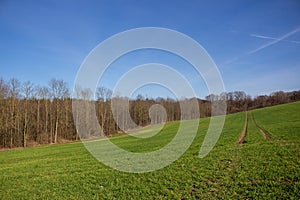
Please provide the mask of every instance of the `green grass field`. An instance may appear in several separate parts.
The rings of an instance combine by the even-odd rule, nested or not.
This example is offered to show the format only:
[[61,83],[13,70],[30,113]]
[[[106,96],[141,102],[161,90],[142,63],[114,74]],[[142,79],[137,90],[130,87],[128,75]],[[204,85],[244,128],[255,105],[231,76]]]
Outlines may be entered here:
[[[300,101],[294,103],[276,106],[253,111],[253,115],[258,125],[264,129],[273,139],[265,140],[249,117],[248,131],[245,139],[245,143],[237,146],[237,141],[243,129],[245,120],[245,113],[232,114],[227,116],[222,134],[217,144],[207,157],[200,159],[198,154],[209,123],[209,118],[201,119],[196,138],[191,146],[182,157],[167,167],[153,172],[139,174],[127,173],[114,170],[97,161],[85,148],[81,142],[10,150],[0,152],[0,199],[200,199],[300,199]],[[178,128],[179,122],[172,122],[165,125],[164,129],[158,134],[148,139],[123,136],[110,139],[117,145],[132,152],[145,152],[160,148],[166,144],[172,139]],[[143,130],[147,134],[151,128],[147,131]]]

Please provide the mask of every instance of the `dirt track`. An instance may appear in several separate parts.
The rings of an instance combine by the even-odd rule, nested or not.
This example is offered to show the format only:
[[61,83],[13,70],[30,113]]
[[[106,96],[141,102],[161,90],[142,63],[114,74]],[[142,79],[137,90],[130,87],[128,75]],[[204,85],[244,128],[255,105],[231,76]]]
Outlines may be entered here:
[[264,129],[259,126],[255,120],[252,111],[251,114],[252,123],[257,127],[264,138],[264,139],[269,140],[271,140],[272,139],[270,135],[268,134],[267,133]]
[[[251,117],[253,125],[257,127],[259,131],[264,138],[264,139],[269,140],[271,140],[272,139],[270,135],[262,128],[259,126],[255,120],[252,112],[250,112]],[[239,144],[239,145],[244,143],[245,142],[245,138],[247,134],[248,124],[248,110],[246,113],[246,118],[244,128],[238,140],[237,144]]]
[[244,128],[241,134],[237,143],[238,144],[243,144],[247,133],[248,123],[248,112],[246,112],[246,116]]

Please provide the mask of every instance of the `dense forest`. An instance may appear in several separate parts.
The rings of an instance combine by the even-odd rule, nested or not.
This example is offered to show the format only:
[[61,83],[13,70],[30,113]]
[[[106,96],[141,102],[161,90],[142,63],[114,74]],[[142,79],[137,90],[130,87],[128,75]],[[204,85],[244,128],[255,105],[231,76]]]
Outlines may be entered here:
[[[6,148],[23,147],[43,144],[47,144],[78,140],[79,137],[73,121],[80,120],[89,120],[91,116],[87,116],[83,119],[77,115],[81,113],[72,113],[72,98],[67,84],[62,80],[53,79],[49,81],[47,86],[41,86],[35,85],[29,81],[23,82],[13,78],[6,81],[0,78],[0,148]],[[130,129],[129,117],[138,125],[143,126],[149,125],[151,122],[149,114],[149,110],[152,105],[159,104],[165,108],[167,114],[156,118],[152,118],[152,123],[160,123],[164,121],[172,121],[181,119],[180,106],[180,101],[169,98],[159,98],[153,99],[144,97],[140,94],[134,99],[129,99],[126,97],[116,97],[112,98],[112,91],[104,87],[98,87],[96,94],[96,99],[92,98],[94,95],[88,89],[78,91],[79,95],[84,99],[88,99],[87,109],[96,108],[96,113],[98,121],[106,135],[111,135],[125,129]],[[211,114],[211,101],[227,101],[227,113],[232,113],[296,101],[300,100],[300,89],[299,91],[285,92],[280,91],[267,95],[252,97],[241,91],[225,93],[218,95],[212,94],[207,96],[205,100],[197,99],[201,117],[209,117]],[[129,101],[129,110],[125,107],[118,108],[114,119],[111,107],[112,101]],[[117,125],[116,120],[123,123],[118,123],[121,127]],[[189,101],[188,98],[183,101]]]

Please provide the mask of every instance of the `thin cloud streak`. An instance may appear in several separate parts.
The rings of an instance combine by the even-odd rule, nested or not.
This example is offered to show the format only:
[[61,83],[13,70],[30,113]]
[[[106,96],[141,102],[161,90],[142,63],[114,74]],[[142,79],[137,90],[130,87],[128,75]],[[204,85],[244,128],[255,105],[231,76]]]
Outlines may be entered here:
[[233,58],[221,64],[222,65],[228,65],[233,63],[245,56],[252,54],[261,50],[267,47],[275,44],[281,41],[289,42],[297,44],[300,44],[300,41],[286,40],[285,39],[296,33],[300,31],[300,27],[299,27],[294,30],[278,38],[271,37],[260,35],[254,34],[250,34],[251,37],[255,37],[257,38],[264,39],[273,40],[273,41],[261,46],[260,47],[256,49],[243,54],[239,56]]
[[255,53],[265,48],[275,44],[283,40],[300,31],[300,27],[299,27],[294,30],[278,38],[275,38],[277,39],[273,41],[261,46],[258,48],[247,53],[248,55],[251,54]]
[[[260,35],[254,34],[250,34],[251,37],[254,37],[264,39],[275,40],[279,40],[279,38],[271,37]],[[300,41],[290,40],[281,40],[281,41],[293,43],[300,44]]]

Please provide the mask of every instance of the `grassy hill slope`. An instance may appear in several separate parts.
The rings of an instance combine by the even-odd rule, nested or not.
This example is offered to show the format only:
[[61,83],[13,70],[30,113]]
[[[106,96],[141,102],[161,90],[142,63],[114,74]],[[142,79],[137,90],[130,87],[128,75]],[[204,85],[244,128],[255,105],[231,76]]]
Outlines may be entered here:
[[[256,123],[268,133],[273,139],[265,140],[250,117],[248,121],[248,131],[243,145],[237,145],[237,141],[243,129],[245,120],[245,113],[238,113],[227,116],[222,134],[217,144],[207,157],[202,159],[198,157],[199,150],[207,130],[210,118],[201,119],[196,139],[186,153],[179,159],[167,167],[150,173],[138,174],[125,173],[111,169],[94,159],[80,142],[12,150],[0,152],[0,199],[148,199],[190,199],[205,198],[216,199],[223,198],[243,199],[248,198],[271,199],[299,199],[300,189],[300,114],[300,102],[255,110],[253,114]],[[172,139],[178,128],[180,122],[172,122],[167,124],[159,134],[147,139],[123,136],[111,139],[114,143],[123,148],[135,152],[146,152],[161,148]]]

